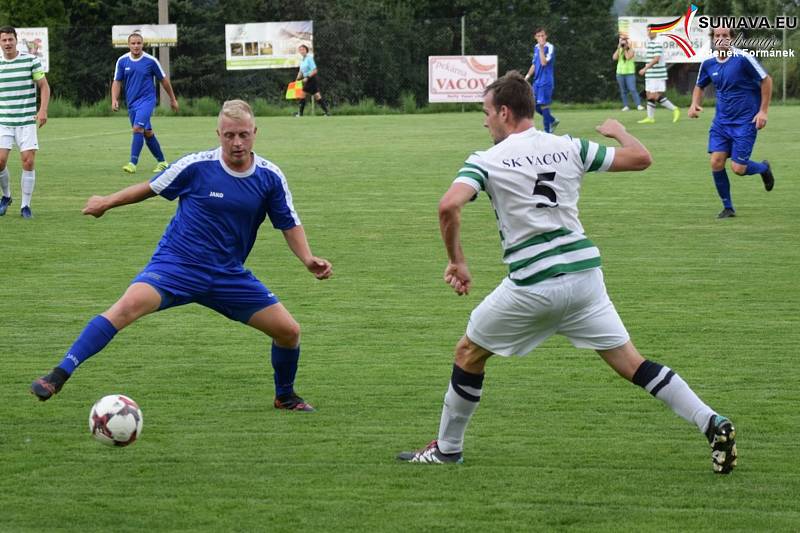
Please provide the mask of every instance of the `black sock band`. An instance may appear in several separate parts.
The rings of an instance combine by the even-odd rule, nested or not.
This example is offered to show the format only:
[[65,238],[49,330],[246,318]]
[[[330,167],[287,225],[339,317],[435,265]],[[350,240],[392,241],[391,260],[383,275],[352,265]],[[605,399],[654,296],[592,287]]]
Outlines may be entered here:
[[[469,401],[476,402],[480,401],[480,393],[485,374],[475,374],[467,372],[454,364],[451,379],[451,384],[456,393],[463,398]],[[468,388],[472,390],[464,390]],[[475,390],[478,394],[474,394]]]
[[647,386],[651,381],[657,377],[663,367],[663,366],[655,362],[646,359],[639,367],[632,378],[633,383],[643,388]]
[[663,365],[646,359],[640,366],[635,373],[632,380],[634,384],[638,385],[648,391],[651,395],[656,396],[660,390],[669,384],[675,374],[671,369],[667,368],[667,371],[660,380],[659,377],[665,368]]

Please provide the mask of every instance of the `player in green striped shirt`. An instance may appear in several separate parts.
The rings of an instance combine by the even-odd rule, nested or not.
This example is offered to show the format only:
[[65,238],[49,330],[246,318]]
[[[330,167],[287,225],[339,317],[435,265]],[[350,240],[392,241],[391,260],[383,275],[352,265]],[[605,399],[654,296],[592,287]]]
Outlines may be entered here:
[[[0,46],[2,53],[0,60],[0,189],[2,193],[0,200],[0,216],[5,215],[12,200],[9,182],[9,173],[6,166],[11,148],[16,144],[20,151],[22,166],[21,186],[22,194],[20,215],[24,218],[32,218],[30,203],[35,183],[34,159],[38,149],[37,128],[46,124],[50,90],[40,60],[37,56],[17,51],[17,32],[12,26],[0,27]],[[37,88],[40,94],[40,105],[37,113],[36,108]]]
[[647,44],[646,58],[647,62],[643,68],[639,70],[639,75],[645,77],[645,87],[647,102],[647,117],[639,121],[640,124],[651,124],[655,122],[654,114],[657,102],[673,112],[673,122],[677,122],[680,117],[680,110],[663,94],[666,90],[667,71],[663,47],[657,40],[657,35],[652,29],[653,25],[649,24],[648,29],[649,40]]

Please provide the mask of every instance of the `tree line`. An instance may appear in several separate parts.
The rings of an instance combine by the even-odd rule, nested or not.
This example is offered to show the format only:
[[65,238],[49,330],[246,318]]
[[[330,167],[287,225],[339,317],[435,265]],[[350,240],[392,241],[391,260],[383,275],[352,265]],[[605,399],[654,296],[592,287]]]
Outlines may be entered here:
[[[613,0],[584,1],[572,0],[382,0],[169,0],[170,22],[178,25],[178,46],[171,50],[171,80],[178,95],[189,98],[209,97],[219,100],[233,97],[281,100],[287,82],[294,78],[294,69],[227,71],[225,67],[225,24],[298,20],[314,20],[314,51],[325,96],[335,102],[354,103],[369,98],[381,104],[394,105],[410,92],[420,104],[427,101],[427,56],[432,55],[459,55],[462,47],[461,16],[465,20],[464,47],[466,54],[498,55],[500,74],[511,69],[526,71],[531,61],[534,29],[545,26],[556,49],[556,98],[561,101],[588,102],[616,99],[615,66],[610,58],[617,35],[616,15],[612,13]],[[4,0],[0,9],[0,24],[49,27],[50,69],[48,76],[54,95],[77,104],[93,103],[108,97],[115,61],[125,50],[111,47],[111,25],[157,23],[157,0],[100,1],[96,0]],[[629,12],[670,16],[684,11],[686,2],[643,0],[631,4]],[[731,13],[748,2],[719,0],[708,2],[719,13]]]

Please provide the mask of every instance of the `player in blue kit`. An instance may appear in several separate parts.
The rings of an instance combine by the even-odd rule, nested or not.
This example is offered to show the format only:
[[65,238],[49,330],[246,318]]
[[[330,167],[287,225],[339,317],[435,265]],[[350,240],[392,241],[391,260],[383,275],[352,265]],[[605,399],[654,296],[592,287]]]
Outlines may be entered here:
[[692,103],[687,115],[691,118],[697,118],[702,110],[703,89],[712,82],[716,89],[716,112],[710,129],[708,151],[711,155],[712,174],[717,191],[724,209],[718,214],[718,218],[734,217],[735,213],[730,192],[730,184],[725,168],[726,159],[731,158],[731,169],[738,175],[760,174],[766,191],[772,191],[774,184],[774,177],[768,161],[756,162],[750,159],[758,130],[766,126],[772,90],[772,79],[754,57],[730,45],[734,31],[728,28],[715,28],[712,36],[717,55],[702,63],[692,97]]
[[533,89],[535,100],[535,109],[543,118],[543,128],[545,132],[552,133],[560,122],[553,116],[550,109],[554,87],[554,74],[555,48],[552,43],[547,42],[547,34],[545,28],[539,28],[534,31],[534,36],[537,43],[534,47],[531,65],[525,77],[526,82],[533,78]]
[[118,111],[121,88],[124,84],[126,103],[133,133],[131,148],[130,161],[121,168],[128,173],[135,173],[142,147],[146,145],[158,162],[152,172],[160,172],[166,169],[168,165],[151,125],[150,119],[157,103],[154,79],[160,82],[169,96],[171,110],[178,112],[179,106],[170,82],[157,59],[143,51],[143,38],[139,33],[133,33],[128,38],[129,51],[117,60],[111,91],[112,111]]
[[253,246],[260,226],[268,216],[274,228],[281,230],[291,250],[317,279],[326,279],[332,275],[331,263],[311,254],[304,230],[294,209],[287,183],[280,169],[251,151],[257,131],[251,107],[240,99],[224,103],[218,119],[219,149],[186,155],[150,181],[131,186],[108,196],[91,196],[83,210],[84,214],[100,217],[109,209],[138,202],[159,195],[169,200],[180,199],[176,213],[166,229],[148,265],[136,276],[123,296],[107,310],[91,320],[58,365],[48,374],[32,382],[31,391],[42,401],[58,392],[81,363],[104,348],[119,331],[146,314],[194,302],[213,309],[229,318],[247,324],[273,338],[271,353],[276,391],[274,406],[280,409],[311,411],[315,410],[295,392],[293,386],[300,353],[300,326],[274,295],[243,265]]

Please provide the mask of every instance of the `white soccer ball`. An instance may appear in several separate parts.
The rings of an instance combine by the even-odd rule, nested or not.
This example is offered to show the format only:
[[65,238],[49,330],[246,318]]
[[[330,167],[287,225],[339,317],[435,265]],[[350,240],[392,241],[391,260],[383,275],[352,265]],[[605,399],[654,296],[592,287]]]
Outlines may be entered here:
[[142,412],[136,402],[127,396],[117,394],[103,397],[94,404],[91,410],[89,418],[89,426],[93,437],[102,443],[111,446],[126,446],[133,443],[141,434],[143,422]]

